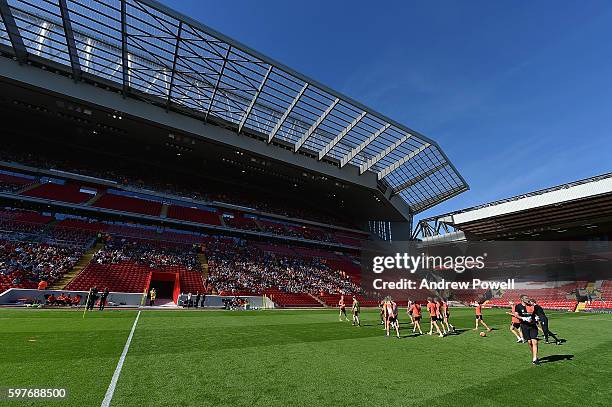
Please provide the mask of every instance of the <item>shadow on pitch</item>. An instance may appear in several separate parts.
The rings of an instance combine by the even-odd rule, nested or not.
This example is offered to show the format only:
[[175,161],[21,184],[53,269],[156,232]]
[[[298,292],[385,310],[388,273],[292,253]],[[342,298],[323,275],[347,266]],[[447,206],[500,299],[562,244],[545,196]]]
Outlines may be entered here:
[[546,356],[539,359],[540,363],[551,363],[560,361],[569,360],[569,361],[573,360],[574,355],[549,355],[551,356]]

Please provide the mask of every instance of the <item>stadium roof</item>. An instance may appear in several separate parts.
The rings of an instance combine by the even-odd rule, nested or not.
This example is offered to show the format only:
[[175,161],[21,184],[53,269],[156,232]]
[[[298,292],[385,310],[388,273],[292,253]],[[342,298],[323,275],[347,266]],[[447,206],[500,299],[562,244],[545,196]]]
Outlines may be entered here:
[[469,208],[421,220],[415,232],[420,234],[424,240],[430,239],[439,240],[446,234],[449,239],[464,238],[466,234],[483,237],[497,235],[497,237],[514,232],[526,232],[539,234],[543,226],[548,230],[565,233],[566,228],[554,227],[576,223],[583,228],[597,227],[597,219],[612,219],[612,173],[605,174],[520,195]]
[[391,189],[391,196],[398,195],[408,204],[412,213],[418,213],[468,189],[468,185],[436,142],[291,69],[204,25],[151,0],[0,0],[0,45],[8,46],[16,59],[21,62],[33,60],[53,63],[72,75],[75,80],[92,80],[110,84],[124,93],[173,110],[180,109],[208,121],[219,122],[241,133],[253,131],[269,142],[286,142],[295,152],[306,152],[321,160],[329,161],[340,167],[347,165],[358,166],[360,174],[374,171],[378,180]]

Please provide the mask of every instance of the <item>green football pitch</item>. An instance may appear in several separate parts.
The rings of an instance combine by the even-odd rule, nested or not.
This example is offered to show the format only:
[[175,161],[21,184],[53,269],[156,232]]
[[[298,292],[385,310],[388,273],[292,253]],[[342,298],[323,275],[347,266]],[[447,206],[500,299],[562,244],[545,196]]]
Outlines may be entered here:
[[[112,406],[217,406],[292,406],[297,405],[320,406],[412,406],[567,405],[610,406],[612,397],[612,314],[550,313],[550,327],[567,341],[561,346],[540,344],[541,366],[532,366],[527,345],[517,344],[508,329],[509,317],[501,310],[485,310],[485,321],[496,330],[482,338],[473,330],[473,309],[452,309],[452,320],[460,333],[443,338],[425,335],[414,338],[406,317],[402,322],[402,339],[386,338],[379,324],[377,310],[363,310],[363,327],[352,327],[350,323],[338,321],[337,311],[323,310],[230,312],[226,311],[142,311],[112,397]],[[1,405],[101,405],[138,312],[116,310],[89,313],[84,320],[80,311],[25,310],[0,310],[0,388],[66,388],[69,396],[63,401],[0,401]]]

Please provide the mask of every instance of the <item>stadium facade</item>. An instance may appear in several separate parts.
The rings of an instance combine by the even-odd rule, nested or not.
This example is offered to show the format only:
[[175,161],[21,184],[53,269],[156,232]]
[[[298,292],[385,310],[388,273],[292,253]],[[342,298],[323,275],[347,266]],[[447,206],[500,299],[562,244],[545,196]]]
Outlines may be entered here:
[[420,221],[414,231],[414,237],[428,244],[462,241],[491,240],[571,240],[600,239],[609,240],[612,232],[612,173],[608,173],[496,201],[427,218]]

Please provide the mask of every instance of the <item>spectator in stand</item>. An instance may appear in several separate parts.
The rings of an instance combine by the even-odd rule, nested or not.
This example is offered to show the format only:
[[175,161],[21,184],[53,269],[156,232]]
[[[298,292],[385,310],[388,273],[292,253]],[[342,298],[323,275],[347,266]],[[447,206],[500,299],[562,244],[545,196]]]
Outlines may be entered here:
[[40,290],[46,290],[48,284],[46,280],[41,280],[38,285],[37,289]]

